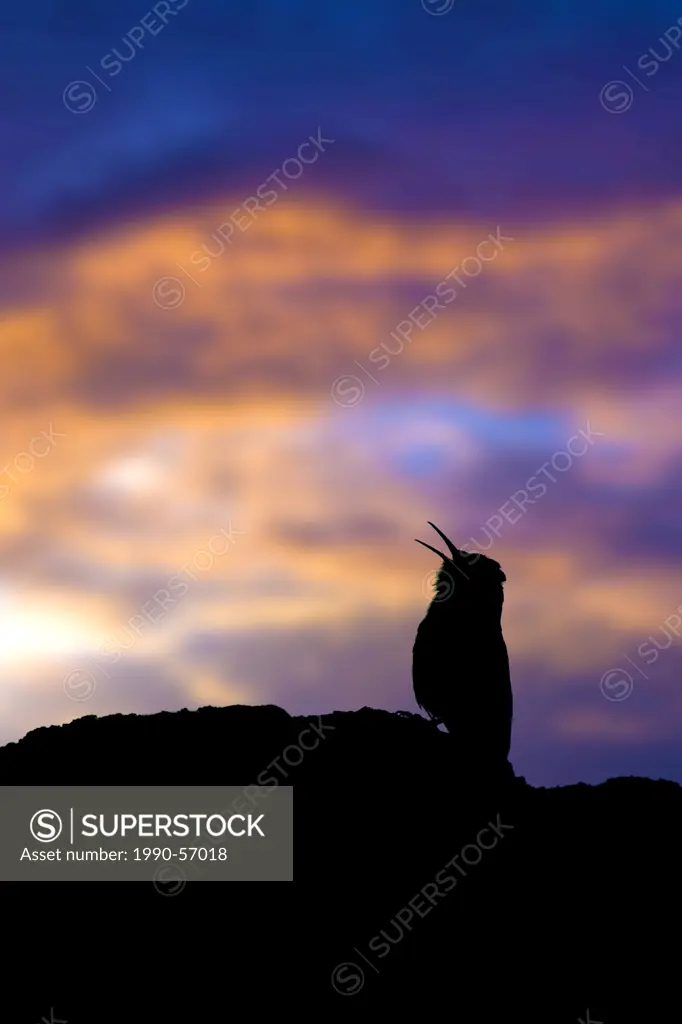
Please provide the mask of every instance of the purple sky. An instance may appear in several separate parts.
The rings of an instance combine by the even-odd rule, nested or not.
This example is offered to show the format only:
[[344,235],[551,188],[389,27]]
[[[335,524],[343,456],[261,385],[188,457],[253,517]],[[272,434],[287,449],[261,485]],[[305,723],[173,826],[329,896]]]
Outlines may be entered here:
[[4,467],[0,480],[1,743],[80,714],[273,701],[298,714],[371,705],[412,710],[410,650],[437,564],[414,541],[433,519],[459,543],[491,543],[508,576],[505,616],[517,710],[512,760],[531,783],[552,784],[635,773],[682,779],[680,447],[682,208],[680,143],[674,117],[682,91],[679,13],[671,3],[558,2],[543,4],[423,0],[228,4],[199,0],[146,7],[130,0],[101,8],[76,0],[44,0],[0,15],[3,159],[0,165],[0,326]]

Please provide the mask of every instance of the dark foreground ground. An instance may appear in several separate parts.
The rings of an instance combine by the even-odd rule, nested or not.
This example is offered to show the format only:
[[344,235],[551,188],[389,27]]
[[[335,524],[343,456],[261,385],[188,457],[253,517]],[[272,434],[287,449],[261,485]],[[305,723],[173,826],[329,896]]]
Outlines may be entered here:
[[[1,1020],[17,1024],[62,1020],[72,1024],[185,1021],[189,1024],[293,1016],[306,1020],[378,1016],[474,1022],[652,1022],[681,1020],[680,965],[682,789],[673,782],[621,777],[599,785],[536,790],[512,775],[486,785],[454,760],[449,738],[419,717],[372,710],[294,719],[279,707],[237,707],[141,716],[92,717],[31,733],[20,742],[0,749],[0,785],[201,785],[250,785],[265,773],[295,787],[295,882],[248,884],[194,881],[162,887],[149,883],[21,883],[0,885],[4,940]],[[314,722],[322,739],[303,755],[284,754]],[[476,836],[492,823],[498,840],[478,856]]]

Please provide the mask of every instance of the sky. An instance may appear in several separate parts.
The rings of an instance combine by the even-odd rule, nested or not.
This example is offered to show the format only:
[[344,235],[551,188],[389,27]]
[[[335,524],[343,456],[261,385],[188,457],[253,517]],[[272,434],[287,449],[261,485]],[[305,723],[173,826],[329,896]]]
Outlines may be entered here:
[[371,706],[416,711],[411,685],[411,646],[431,596],[438,560],[413,539],[432,541],[430,519],[463,547],[488,552],[507,573],[504,625],[515,693],[513,766],[534,785],[557,785],[633,774],[682,780],[681,274],[682,268],[682,145],[674,116],[682,94],[682,14],[670,2],[402,0],[328,2],[181,0],[94,5],[82,0],[12,1],[0,12],[0,128],[4,145],[0,169],[0,464],[0,744],[86,714],[142,713],[236,703],[277,704],[298,715]]

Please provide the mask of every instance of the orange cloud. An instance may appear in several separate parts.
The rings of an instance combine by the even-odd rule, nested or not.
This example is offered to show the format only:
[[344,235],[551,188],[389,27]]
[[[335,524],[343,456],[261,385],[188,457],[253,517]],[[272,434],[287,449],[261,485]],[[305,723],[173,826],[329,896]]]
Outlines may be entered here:
[[[33,258],[42,282],[32,298],[5,304],[0,330],[2,411],[1,464],[16,476],[0,503],[0,577],[11,593],[31,595],[15,607],[5,626],[14,643],[13,685],[25,685],[25,695],[6,721],[7,738],[43,720],[32,695],[48,690],[74,713],[60,687],[63,673],[126,629],[144,605],[228,523],[243,534],[227,555],[196,574],[181,603],[141,632],[111,678],[144,665],[173,666],[174,699],[205,700],[224,693],[242,701],[264,685],[227,666],[208,666],[186,651],[208,633],[263,642],[263,632],[317,630],[351,639],[366,619],[415,627],[429,600],[424,581],[435,565],[412,540],[434,514],[430,496],[387,462],[386,451],[353,426],[356,410],[339,408],[330,394],[335,378],[373,368],[367,356],[498,225],[417,223],[376,217],[317,201],[274,205],[200,272],[190,260],[238,203],[221,204],[123,228]],[[682,203],[672,203],[575,224],[501,226],[514,239],[423,328],[366,388],[363,413],[414,392],[476,402],[484,408],[560,407],[580,425],[587,420],[632,452],[617,468],[598,450],[575,471],[628,483],[661,480],[678,448],[677,431],[666,418],[680,397],[677,382],[637,382],[638,396],[606,386],[626,356],[635,368],[670,343],[664,325],[652,326],[652,309],[664,309],[682,259]],[[526,543],[520,555],[513,532],[498,547],[510,580],[506,619],[513,656],[542,662],[550,682],[576,672],[595,673],[595,686],[624,637],[641,638],[675,605],[675,572],[657,563],[614,565],[590,533],[568,549],[566,535]],[[424,439],[441,436],[454,453],[453,476],[477,459],[477,441],[434,418],[422,424]],[[51,422],[63,437],[31,466],[17,458]],[[155,282],[169,274],[183,283],[184,299],[176,308],[161,308],[153,294]],[[132,698],[111,682],[82,709],[87,713]],[[599,724],[588,716],[570,727],[591,735]],[[370,703],[373,672],[382,675],[380,663],[366,667]],[[407,441],[396,427],[395,448]]]

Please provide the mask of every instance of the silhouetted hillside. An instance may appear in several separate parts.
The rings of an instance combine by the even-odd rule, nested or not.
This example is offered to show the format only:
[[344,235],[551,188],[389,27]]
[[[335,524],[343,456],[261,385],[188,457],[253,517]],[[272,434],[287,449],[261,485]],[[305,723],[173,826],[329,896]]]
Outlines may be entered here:
[[[0,887],[6,932],[14,941],[7,966],[8,987],[24,993],[26,1012],[7,1019],[37,1021],[52,1008],[70,1024],[108,1019],[131,1020],[229,1020],[238,1008],[251,1008],[251,1018],[276,1010],[302,1013],[304,1019],[414,1009],[424,1020],[577,1022],[579,1018],[613,1024],[627,1020],[671,1019],[678,1010],[676,932],[680,915],[679,847],[682,789],[673,782],[628,778],[558,789],[535,789],[513,775],[485,780],[471,778],[454,756],[450,737],[419,716],[369,709],[319,717],[292,717],[279,707],[235,707],[140,716],[85,717],[67,725],[39,729],[0,750],[1,784],[209,784],[214,785],[293,784],[295,820],[294,883],[250,885],[191,881],[171,899],[149,883],[25,883]],[[29,998],[22,972],[35,965],[38,947],[41,965]],[[477,838],[485,827],[488,846],[480,849]],[[657,1017],[668,1000],[670,1017]]]

